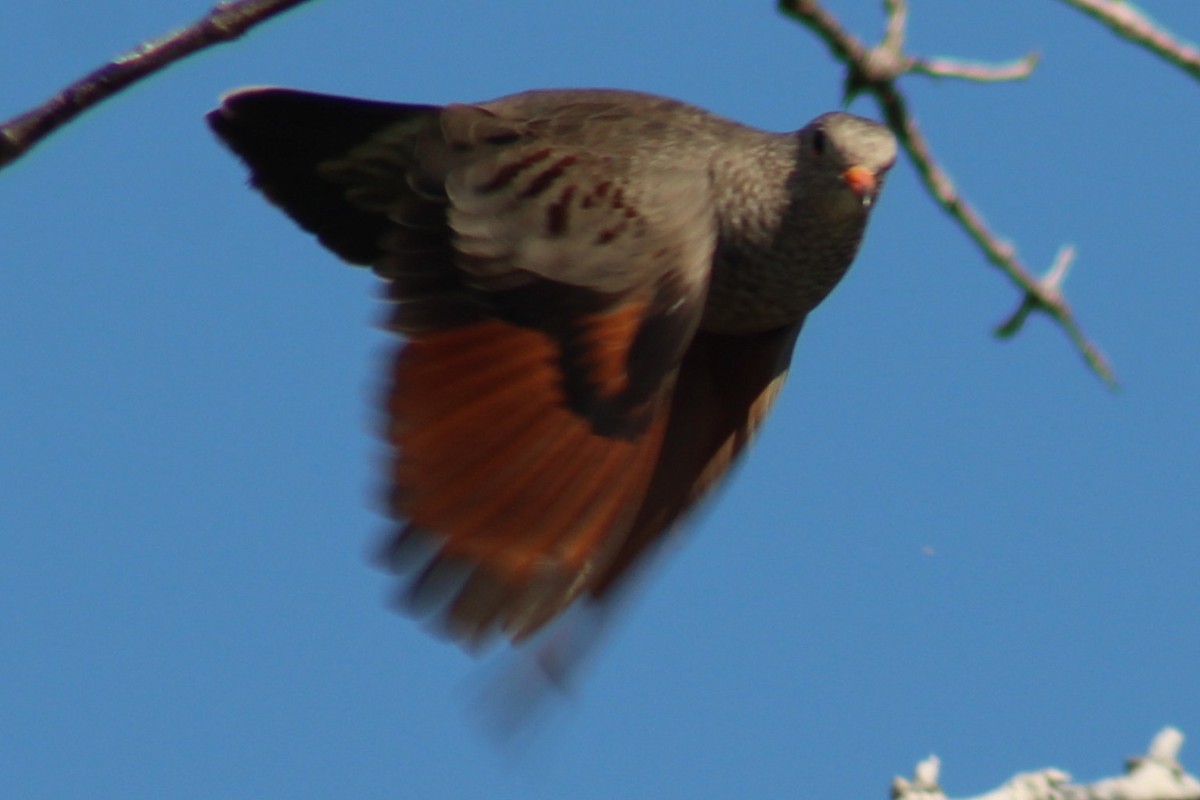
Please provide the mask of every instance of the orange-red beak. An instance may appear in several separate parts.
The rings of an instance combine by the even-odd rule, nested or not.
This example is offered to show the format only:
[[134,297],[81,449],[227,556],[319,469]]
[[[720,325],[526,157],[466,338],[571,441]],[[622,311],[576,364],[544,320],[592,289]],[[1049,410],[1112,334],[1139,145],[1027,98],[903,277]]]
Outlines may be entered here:
[[878,186],[878,182],[874,173],[866,167],[855,165],[847,169],[842,176],[846,184],[864,203],[869,205],[875,196]]

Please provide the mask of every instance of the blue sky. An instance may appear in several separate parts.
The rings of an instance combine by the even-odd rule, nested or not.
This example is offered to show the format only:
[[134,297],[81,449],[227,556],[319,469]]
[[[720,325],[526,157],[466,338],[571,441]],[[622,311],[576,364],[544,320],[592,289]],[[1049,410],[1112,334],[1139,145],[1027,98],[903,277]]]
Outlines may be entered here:
[[[365,1],[304,7],[234,43],[186,61],[79,120],[0,177],[0,787],[19,798],[341,798],[884,797],[891,778],[936,751],[951,794],[981,793],[1020,769],[1057,765],[1086,780],[1112,774],[1165,723],[1200,738],[1200,456],[1200,368],[1197,84],[1058,3],[913,0],[910,39],[913,52],[1001,59],[1040,49],[1044,59],[1030,82],[986,87],[909,78],[902,83],[939,157],[993,225],[1042,269],[1065,241],[1080,251],[1066,289],[1081,322],[1111,358],[1125,389],[1114,396],[1089,374],[1057,328],[1035,318],[1014,342],[996,343],[988,331],[1015,306],[1016,295],[925,197],[908,164],[896,166],[854,270],[805,328],[788,386],[750,459],[622,617],[579,689],[523,747],[499,747],[482,732],[471,693],[496,664],[467,656],[386,609],[389,581],[364,559],[383,523],[371,507],[378,447],[369,433],[376,369],[388,340],[375,329],[374,279],[342,265],[244,186],[244,172],[201,124],[221,91],[263,83],[414,102],[470,101],[542,86],[620,86],[674,95],[759,127],[788,130],[839,104],[840,73],[818,41],[759,1],[717,0],[613,3]],[[203,13],[208,3],[48,0],[5,13],[0,52],[0,116],[24,110],[111,56]],[[1156,1],[1150,9],[1184,35],[1200,38],[1200,18],[1190,0]],[[882,27],[877,3],[828,4],[868,39]]]

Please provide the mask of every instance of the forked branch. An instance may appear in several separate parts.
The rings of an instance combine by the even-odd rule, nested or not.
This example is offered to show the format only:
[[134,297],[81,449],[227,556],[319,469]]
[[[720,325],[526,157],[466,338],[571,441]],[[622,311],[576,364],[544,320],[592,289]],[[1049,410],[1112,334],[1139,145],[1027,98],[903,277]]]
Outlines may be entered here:
[[1035,53],[1014,61],[998,65],[945,59],[919,59],[903,52],[907,14],[906,0],[886,0],[887,19],[884,38],[878,46],[869,47],[848,31],[816,0],[779,0],[779,9],[817,34],[847,69],[845,92],[847,99],[863,92],[872,95],[880,106],[883,117],[900,142],[931,196],[966,232],[993,266],[1001,270],[1022,293],[1018,308],[994,332],[1003,339],[1016,334],[1032,311],[1040,311],[1054,319],[1069,337],[1092,371],[1113,389],[1117,385],[1113,370],[1097,346],[1083,333],[1062,291],[1062,282],[1074,255],[1074,248],[1064,247],[1055,263],[1044,277],[1036,277],[1020,258],[1014,246],[991,230],[973,206],[960,194],[949,175],[935,158],[896,82],[903,75],[911,73],[976,81],[1014,80],[1028,77],[1038,61]]

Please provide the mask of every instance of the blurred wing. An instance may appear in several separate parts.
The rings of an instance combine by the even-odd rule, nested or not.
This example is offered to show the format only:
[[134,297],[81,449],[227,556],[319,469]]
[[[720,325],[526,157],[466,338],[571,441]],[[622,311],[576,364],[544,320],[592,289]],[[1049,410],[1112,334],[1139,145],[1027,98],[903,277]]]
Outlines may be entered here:
[[701,313],[716,236],[708,174],[634,165],[620,148],[583,148],[557,133],[552,108],[535,128],[474,106],[438,107],[390,105],[279,90],[254,90],[232,95],[209,118],[214,129],[252,168],[254,185],[334,251],[353,263],[368,263],[389,282],[393,329],[408,339],[393,362],[386,437],[393,447],[391,508],[402,524],[383,555],[394,569],[413,572],[404,599],[414,610],[430,610],[451,636],[476,644],[497,630],[518,641],[543,625],[604,576],[624,545],[660,459],[678,370]]
[[636,583],[630,579],[664,541],[665,535],[725,476],[761,424],[783,384],[802,321],[784,329],[747,336],[729,336],[699,330],[680,368],[665,437],[651,482],[634,523],[607,571],[590,589],[589,603],[572,609],[552,635],[541,640],[488,689],[483,708],[502,733],[508,734],[533,721],[543,702],[574,683],[621,604]]
[[782,388],[803,320],[791,326],[758,334],[731,335],[699,330],[680,368],[660,457],[651,483],[630,532],[605,578],[591,589],[595,596],[603,599],[647,552],[661,543],[663,534],[724,478],[757,431]]

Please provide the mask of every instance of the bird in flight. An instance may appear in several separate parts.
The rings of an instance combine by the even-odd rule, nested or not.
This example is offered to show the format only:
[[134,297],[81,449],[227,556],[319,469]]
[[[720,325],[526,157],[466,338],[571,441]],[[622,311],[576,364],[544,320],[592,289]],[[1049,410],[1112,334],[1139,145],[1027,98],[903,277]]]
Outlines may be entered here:
[[791,134],[765,133],[675,100],[623,90],[536,90],[481,103],[440,106],[386,103],[274,88],[253,88],[230,93],[207,118],[214,132],[248,165],[253,185],[342,260],[371,268],[383,281],[391,312],[386,325],[400,337],[386,377],[387,505],[394,522],[383,548],[382,561],[403,578],[403,603],[461,644],[474,648],[500,636],[520,644],[578,600],[603,604],[726,473],[761,423],[784,380],[797,336],[807,316],[835,286],[852,262],[896,151],[895,137],[875,121],[827,112]]

